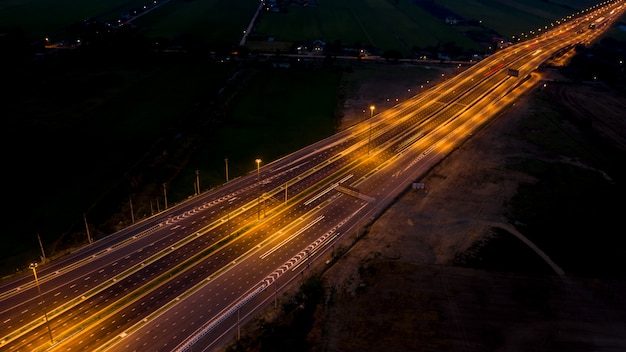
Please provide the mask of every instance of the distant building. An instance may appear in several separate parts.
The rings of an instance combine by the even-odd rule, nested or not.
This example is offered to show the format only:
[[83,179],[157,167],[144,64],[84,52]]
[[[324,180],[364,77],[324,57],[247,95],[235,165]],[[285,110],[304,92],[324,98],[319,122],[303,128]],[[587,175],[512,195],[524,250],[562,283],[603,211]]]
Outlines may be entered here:
[[326,43],[323,41],[318,39],[311,42],[305,43],[297,46],[295,51],[299,54],[321,54],[325,52],[326,47]]
[[505,48],[513,44],[511,42],[504,39],[505,38],[493,37],[492,40],[493,45],[498,48],[501,49]]
[[296,0],[290,2],[290,5],[295,6],[313,7],[317,7],[318,5],[316,0]]
[[457,18],[452,16],[448,16],[447,18],[446,16],[445,23],[447,24],[456,25],[458,24],[458,20]]
[[425,187],[424,183],[418,182],[414,182],[412,185],[412,189],[415,190],[424,189]]
[[320,40],[316,40],[314,41],[313,41],[311,46],[314,53],[323,53],[325,50],[326,44],[324,41]]

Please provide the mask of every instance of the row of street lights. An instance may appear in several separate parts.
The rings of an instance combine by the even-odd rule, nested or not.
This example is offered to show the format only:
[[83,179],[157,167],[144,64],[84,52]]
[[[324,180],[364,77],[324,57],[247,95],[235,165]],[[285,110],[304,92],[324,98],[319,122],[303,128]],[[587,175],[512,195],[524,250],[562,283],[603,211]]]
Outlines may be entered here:
[[[48,318],[47,312],[40,287],[36,269],[38,267],[38,263],[34,262],[29,265],[29,267],[33,272],[35,283],[37,287],[41,306],[44,314],[44,318],[49,334],[51,344],[55,344],[54,343],[53,337]],[[257,168],[257,184],[258,198],[257,196],[258,204],[257,208],[258,212],[258,220],[260,220],[260,206],[261,194],[260,171],[260,165],[262,161],[259,157],[255,161]],[[166,183],[162,183],[163,188],[165,204],[165,209],[167,209],[167,202]],[[200,171],[196,170],[196,184],[198,195],[200,192],[198,175]],[[228,182],[228,160],[226,157],[225,161],[226,165],[226,179]],[[131,204],[131,214],[132,212],[132,202]]]
[[261,197],[260,180],[260,164],[262,160],[259,158],[258,157],[255,161],[257,166],[257,190],[258,194],[257,201],[257,206],[258,220],[260,220],[260,201]]
[[[195,173],[196,177],[196,181],[194,185],[194,191],[196,195],[200,194],[201,193],[199,173],[199,170],[196,170]],[[168,209],[167,192],[167,185],[168,184],[164,183],[162,185],[163,189],[164,205],[164,209]],[[229,182],[228,158],[224,158],[225,166],[225,174],[226,182]],[[261,159],[256,159],[257,167],[258,170],[261,162]],[[131,207],[132,209],[132,204]]]
[[[370,111],[370,120],[368,136],[368,151],[367,153],[369,156],[370,152],[371,135],[372,125],[372,119],[374,115],[375,107],[374,105],[370,105],[369,109]],[[430,80],[426,80],[425,84],[420,84],[420,89],[424,89],[425,86],[430,84],[431,82]],[[445,73],[441,73],[441,78],[445,80]],[[411,93],[411,88],[407,88],[407,92]],[[396,98],[395,101],[397,103],[399,102],[399,98]],[[457,68],[459,68],[460,69],[462,65],[458,64]],[[387,98],[385,101],[390,102],[390,98]],[[363,113],[365,113],[367,109],[363,109]]]

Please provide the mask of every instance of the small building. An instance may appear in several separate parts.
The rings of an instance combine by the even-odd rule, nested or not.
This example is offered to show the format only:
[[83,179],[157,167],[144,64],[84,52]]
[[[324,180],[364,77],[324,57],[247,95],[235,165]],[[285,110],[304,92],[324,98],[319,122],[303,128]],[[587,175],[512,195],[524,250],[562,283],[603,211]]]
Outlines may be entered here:
[[448,16],[447,18],[446,16],[445,23],[447,24],[456,25],[458,24],[458,20],[457,18],[452,16]]
[[424,189],[425,187],[424,183],[418,182],[414,182],[412,185],[412,189],[415,190]]
[[320,40],[316,40],[311,43],[311,46],[313,53],[322,53],[324,52],[326,47],[326,43],[324,41]]

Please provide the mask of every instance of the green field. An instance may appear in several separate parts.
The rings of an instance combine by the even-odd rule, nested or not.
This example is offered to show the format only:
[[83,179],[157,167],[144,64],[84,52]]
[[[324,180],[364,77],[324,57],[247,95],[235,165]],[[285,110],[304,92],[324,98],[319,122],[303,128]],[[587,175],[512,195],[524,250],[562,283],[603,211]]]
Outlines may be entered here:
[[452,42],[466,49],[479,49],[478,44],[472,41],[455,29],[436,19],[419,7],[407,1],[400,1],[397,6],[386,0],[357,1],[353,0],[319,0],[319,7],[291,7],[288,13],[264,13],[258,25],[257,32],[270,37],[274,37],[276,41],[292,42],[322,40],[328,43],[340,42],[344,45],[355,47],[373,47],[382,51],[389,50],[396,50],[408,55],[414,46],[423,47]]
[[224,43],[233,44],[238,42],[257,8],[259,2],[255,0],[234,1],[226,0],[204,0],[202,1],[174,1],[153,11],[150,15],[141,18],[135,23],[141,28],[140,33],[150,37],[163,37],[168,38],[184,36],[188,36],[202,42],[213,43]]
[[[384,50],[397,50],[406,54],[414,46],[423,47],[452,42],[465,49],[477,49],[477,45],[460,31],[438,19],[410,1],[368,0],[318,0],[319,7],[304,7],[290,6],[288,13],[263,13],[256,29],[257,33],[272,37],[281,42],[294,42],[320,39],[330,43],[337,41],[350,46],[359,44]],[[205,42],[237,43],[258,5],[257,1],[206,0],[202,1],[173,1],[166,3],[135,21],[143,35],[155,38],[161,37],[168,38],[186,36]],[[130,9],[140,7],[149,2],[142,0],[118,0],[103,2],[90,2],[71,0],[63,0],[52,2],[48,0],[2,0],[0,4],[0,24],[7,28],[15,27],[22,28],[28,37],[35,40],[54,34],[68,25],[87,18],[114,19]],[[508,37],[548,26],[554,21],[596,4],[596,1],[578,0],[569,2],[536,0],[526,1],[497,0],[483,1],[441,0],[437,2],[467,19],[481,20],[484,26]]]
[[277,71],[261,71],[255,73],[230,113],[228,119],[200,149],[189,162],[189,166],[175,183],[173,188],[181,190],[176,198],[183,199],[188,196],[195,181],[195,170],[200,170],[201,180],[201,189],[215,188],[225,182],[225,158],[229,159],[229,179],[256,170],[255,158],[261,158],[265,164],[335,133],[337,121],[335,115],[341,73],[337,71]]
[[[156,0],[163,4],[135,21],[140,29],[140,33],[150,37],[173,37],[188,35],[206,42],[221,42],[236,43],[249,22],[259,2],[253,0],[240,0],[235,2],[227,0],[175,1]],[[23,29],[27,37],[34,41],[49,36],[53,36],[70,24],[91,18],[109,21],[115,20],[124,13],[134,8],[140,8],[145,4],[150,4],[151,0],[128,0],[94,1],[62,0],[57,1],[43,0],[2,0],[0,4],[0,27]]]
[[63,0],[1,0],[0,5],[0,26],[5,28],[18,27],[24,30],[27,37],[34,41],[57,32],[72,23],[86,19],[102,16],[119,15],[132,8],[141,6],[147,1],[143,0],[120,0],[98,1]]
[[564,1],[560,0],[555,1],[535,0],[520,1],[502,0],[437,0],[438,3],[467,19],[479,20],[485,26],[508,38],[540,29],[544,30],[555,21],[576,13],[598,3],[597,1],[583,0]]

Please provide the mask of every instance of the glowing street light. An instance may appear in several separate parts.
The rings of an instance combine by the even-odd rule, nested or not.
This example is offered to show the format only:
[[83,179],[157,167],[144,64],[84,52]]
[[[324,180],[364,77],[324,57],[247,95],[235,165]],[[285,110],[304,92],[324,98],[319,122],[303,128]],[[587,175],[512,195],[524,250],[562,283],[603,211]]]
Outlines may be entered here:
[[368,156],[370,152],[371,134],[372,124],[372,120],[375,108],[374,104],[373,106],[372,104],[370,107],[370,113],[371,111],[370,118],[369,130],[368,143]]
[[258,199],[257,205],[258,215],[258,220],[260,220],[260,200],[261,196],[260,185],[260,164],[262,160],[259,158],[258,157],[255,161],[257,165],[257,179]]
[[36,271],[36,269],[38,265],[37,263],[31,263],[29,267],[29,268],[33,270],[33,273],[38,291],[40,300],[44,314],[44,316],[47,327],[49,333],[50,339],[51,344],[54,344],[53,338],[46,311],[44,302],[42,297],[42,293],[40,288],[38,279]]

